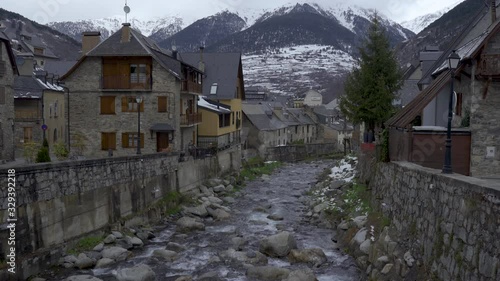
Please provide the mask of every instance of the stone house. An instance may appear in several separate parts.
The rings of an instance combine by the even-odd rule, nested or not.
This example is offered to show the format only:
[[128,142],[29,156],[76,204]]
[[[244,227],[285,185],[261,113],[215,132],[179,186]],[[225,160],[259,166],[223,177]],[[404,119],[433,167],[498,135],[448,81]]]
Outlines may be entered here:
[[[59,142],[67,143],[66,100],[64,88],[57,85],[57,81],[53,81],[53,76],[49,76],[46,72],[42,71],[24,73],[22,64],[20,66],[20,76],[15,78],[14,91],[15,127],[15,134],[14,136],[16,148],[22,151],[24,143],[33,142],[41,144],[44,138],[46,138],[50,147]],[[32,67],[33,63],[27,62]]]
[[[390,158],[394,161],[409,161],[428,167],[439,169],[443,168],[449,102],[452,97],[453,118],[452,123],[452,167],[454,172],[477,177],[497,177],[500,173],[500,113],[500,86],[498,82],[500,77],[500,21],[497,17],[498,5],[493,0],[489,7],[489,12],[480,14],[469,27],[458,35],[450,49],[446,50],[429,71],[423,75],[423,79],[430,79],[430,83],[418,96],[386,123],[390,129]],[[458,67],[452,74],[448,67],[447,58],[455,49],[460,58]],[[453,93],[451,87],[453,81]]]
[[140,153],[153,153],[167,151],[180,151],[197,138],[197,126],[200,120],[197,110],[197,96],[201,95],[202,73],[198,69],[179,60],[176,53],[164,50],[139,32],[131,28],[129,23],[124,23],[121,29],[101,43],[99,33],[85,33],[83,37],[83,57],[61,78],[70,92],[68,101],[69,113],[70,151],[74,153],[92,157],[103,157],[111,154],[122,156]]
[[242,139],[245,140],[244,144],[244,148],[257,150],[261,157],[265,157],[267,147],[286,146],[288,143],[288,126],[280,120],[277,117],[273,112],[273,108],[267,102],[260,102],[258,103],[243,103],[243,134]]
[[0,162],[11,161],[15,159],[14,142],[13,136],[14,132],[14,104],[13,91],[14,77],[18,75],[16,60],[12,51],[10,41],[4,33],[0,31]]
[[303,105],[306,106],[312,107],[319,106],[323,104],[323,96],[318,91],[314,90],[311,89],[304,93],[304,98]]
[[330,143],[334,142],[337,143],[340,148],[342,148],[346,145],[350,145],[353,135],[354,128],[352,124],[350,124],[343,118],[338,110],[334,109],[329,109],[322,105],[323,106],[317,106],[312,109],[318,123],[318,137],[317,135],[318,142]]
[[306,109],[302,108],[282,108],[274,107],[273,112],[280,121],[287,125],[287,144],[304,144],[313,143],[317,142],[318,132],[317,123],[307,114]]
[[203,81],[203,91],[204,100],[210,103],[215,104],[219,103],[227,106],[230,112],[215,111],[207,108],[206,103],[199,107],[202,117],[202,122],[198,128],[198,137],[197,146],[201,148],[215,147],[218,149],[241,144],[242,116],[242,101],[245,100],[245,93],[243,71],[241,57],[241,53],[204,53],[202,47],[199,53],[184,53],[180,54],[179,58],[188,64],[195,65],[204,72]]

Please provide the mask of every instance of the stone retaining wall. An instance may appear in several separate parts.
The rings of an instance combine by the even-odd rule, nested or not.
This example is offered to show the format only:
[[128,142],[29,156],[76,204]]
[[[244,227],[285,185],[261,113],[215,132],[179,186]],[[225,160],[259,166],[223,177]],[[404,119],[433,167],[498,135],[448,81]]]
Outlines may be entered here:
[[[65,243],[97,231],[104,230],[125,218],[135,216],[172,191],[187,191],[199,185],[205,180],[218,175],[232,171],[237,171],[241,166],[240,148],[235,148],[219,152],[217,156],[198,160],[189,159],[179,163],[179,155],[170,153],[66,162],[50,164],[41,164],[16,168],[16,202],[17,206],[16,239],[17,271],[21,271],[17,277],[20,281],[38,272],[40,268],[55,263],[62,253],[61,246]],[[7,169],[0,171],[3,176],[0,180],[0,258],[6,258],[10,247],[7,243],[10,232],[7,228]]]
[[[417,260],[422,260],[427,273],[439,280],[500,280],[500,197],[500,182],[492,182],[459,175],[443,175],[441,171],[422,167],[411,163],[400,163],[379,163],[375,165],[360,165],[362,178],[370,178],[369,183],[373,196],[382,210],[389,218],[399,237],[399,242],[406,243]],[[368,163],[361,158],[360,163]]]
[[292,162],[301,161],[313,157],[317,157],[331,154],[340,151],[336,143],[329,143],[325,144],[313,144],[297,145],[283,146],[267,148],[265,160],[270,161]]

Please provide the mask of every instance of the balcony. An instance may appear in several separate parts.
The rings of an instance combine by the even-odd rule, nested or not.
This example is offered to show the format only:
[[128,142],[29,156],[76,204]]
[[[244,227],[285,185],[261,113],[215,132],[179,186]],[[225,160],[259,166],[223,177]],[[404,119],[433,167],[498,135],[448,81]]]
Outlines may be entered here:
[[131,79],[131,75],[110,75],[108,76],[101,76],[101,89],[107,91],[128,91],[126,90],[135,91],[150,91],[152,88],[152,80],[150,76],[142,77],[139,79]]
[[200,113],[196,113],[192,114],[187,114],[181,115],[180,121],[180,125],[184,127],[188,127],[193,126],[197,124],[202,123],[202,114]]
[[41,114],[38,114],[40,113],[36,111],[22,110],[16,110],[15,113],[15,121],[20,122],[33,122],[41,120],[42,118]]
[[182,83],[181,88],[181,92],[198,94],[202,95],[202,84],[186,80],[183,80]]

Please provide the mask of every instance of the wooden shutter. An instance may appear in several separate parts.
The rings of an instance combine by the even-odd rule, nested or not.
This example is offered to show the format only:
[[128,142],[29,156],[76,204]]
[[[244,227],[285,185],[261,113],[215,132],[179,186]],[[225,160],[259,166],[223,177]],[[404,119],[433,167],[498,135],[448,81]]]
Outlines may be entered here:
[[109,133],[108,139],[109,141],[109,148],[114,149],[112,150],[116,150],[116,133]]
[[129,148],[129,134],[127,133],[122,133],[122,147],[125,148]]
[[167,97],[161,96],[159,96],[158,99],[158,112],[167,112]]
[[121,100],[121,104],[122,112],[128,112],[128,97],[122,97]]
[[142,132],[140,135],[141,148],[144,148],[144,144],[145,138],[144,140],[144,135]]
[[0,104],[5,104],[5,87],[0,87]]
[[108,148],[108,134],[106,133],[101,133],[101,149],[103,150],[107,150]]
[[140,104],[140,111],[143,112],[144,112],[144,107],[145,101],[143,98],[143,100]]
[[101,106],[101,114],[115,114],[115,97],[113,96],[102,96],[101,98],[100,96]]

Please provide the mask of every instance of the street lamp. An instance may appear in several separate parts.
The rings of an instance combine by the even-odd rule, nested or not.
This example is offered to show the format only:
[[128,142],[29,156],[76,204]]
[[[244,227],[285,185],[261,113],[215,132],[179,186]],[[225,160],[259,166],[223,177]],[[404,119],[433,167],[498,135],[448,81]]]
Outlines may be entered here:
[[137,106],[138,116],[138,126],[137,143],[137,153],[138,155],[141,154],[141,142],[140,125],[140,111],[142,100],[142,98],[138,96],[139,97],[136,97]]
[[452,174],[451,153],[451,142],[452,144],[451,135],[451,126],[453,110],[454,88],[455,69],[456,69],[460,61],[460,56],[453,50],[448,59],[448,66],[450,70],[451,76],[451,86],[448,113],[447,135],[445,153],[445,159],[443,168],[442,173],[447,174]]

